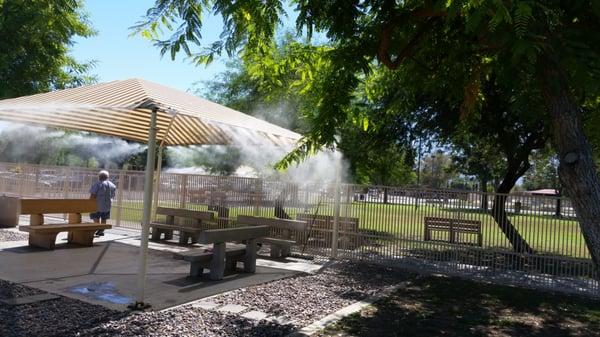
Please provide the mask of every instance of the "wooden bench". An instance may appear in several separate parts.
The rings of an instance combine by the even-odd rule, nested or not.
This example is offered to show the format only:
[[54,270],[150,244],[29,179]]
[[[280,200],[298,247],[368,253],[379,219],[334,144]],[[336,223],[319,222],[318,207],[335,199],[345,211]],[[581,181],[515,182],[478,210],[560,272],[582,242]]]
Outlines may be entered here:
[[[92,199],[20,199],[18,206],[17,213],[30,215],[30,226],[19,226],[19,231],[29,232],[29,245],[47,249],[54,249],[57,233],[68,231],[68,243],[77,244],[87,246],[92,246],[95,232],[100,229],[111,229],[112,225],[97,223],[82,223],[82,213],[87,213],[96,212],[96,200]],[[68,214],[68,224],[44,224],[44,214]]]
[[248,216],[238,216],[237,221],[238,225],[250,225],[254,226],[259,225],[265,225],[269,227],[269,232],[268,236],[259,240],[259,242],[270,244],[271,248],[270,253],[271,257],[282,257],[289,256],[291,246],[301,244],[298,240],[305,235],[309,225],[304,221],[284,219]]
[[[190,262],[190,277],[200,277],[203,273],[203,269],[208,268],[210,271],[210,280],[221,280],[224,276],[225,269],[234,270],[238,261],[244,262],[244,272],[250,273],[254,273],[256,269],[256,262],[257,240],[267,235],[268,231],[268,226],[248,226],[233,228],[206,230],[201,232],[198,239],[199,243],[208,244],[213,243],[212,250],[203,249],[201,248],[179,253],[174,253],[174,259],[182,259]],[[246,245],[228,246],[227,242],[244,242]]]
[[[331,247],[334,221],[334,216],[324,215],[316,215],[312,214],[298,213],[295,219],[307,222],[310,230],[310,238],[323,241],[324,247]],[[339,217],[338,228],[338,247],[352,249],[360,245],[361,236],[359,234],[359,219],[352,217]]]
[[304,235],[307,230],[308,226],[307,222],[303,221],[271,218],[248,216],[243,216],[241,215],[237,217],[237,224],[244,226],[255,226],[260,225],[269,227],[269,232],[267,236],[258,240],[261,243],[266,243],[270,245],[270,256],[274,258],[285,257],[290,255],[292,246],[301,244],[293,237],[297,238]]
[[[460,241],[459,234],[476,235],[477,239],[477,245],[482,247],[482,239],[483,241],[482,233],[481,222],[477,220],[457,219],[433,217],[424,217],[425,226],[424,239],[426,241],[437,241],[464,244],[469,244],[468,242]],[[447,240],[432,238],[432,233],[435,231],[448,233],[448,238]]]
[[[207,221],[214,221],[214,212],[198,211],[182,209],[158,207],[155,214],[167,216],[165,223],[155,222],[150,223],[150,228],[152,229],[151,240],[158,242],[163,234],[165,240],[169,240],[173,238],[173,231],[175,230],[179,232],[179,244],[188,244],[190,238],[192,243],[196,243],[198,240],[198,235],[203,231],[202,224]],[[175,223],[175,218],[179,218],[183,220],[190,219],[194,222],[191,224],[184,224],[180,225]]]

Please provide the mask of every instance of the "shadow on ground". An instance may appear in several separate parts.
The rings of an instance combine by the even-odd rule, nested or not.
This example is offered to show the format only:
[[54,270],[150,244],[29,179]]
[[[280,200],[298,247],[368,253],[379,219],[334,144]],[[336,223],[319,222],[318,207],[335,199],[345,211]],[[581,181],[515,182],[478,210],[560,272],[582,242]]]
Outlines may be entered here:
[[358,336],[362,337],[381,336],[490,336],[496,337],[505,336],[545,336],[549,337],[568,336],[600,336],[600,303],[581,298],[544,292],[478,283],[451,278],[437,277],[425,277],[410,282],[407,288],[399,290],[392,296],[378,302],[359,313],[351,315],[318,335],[330,337]]

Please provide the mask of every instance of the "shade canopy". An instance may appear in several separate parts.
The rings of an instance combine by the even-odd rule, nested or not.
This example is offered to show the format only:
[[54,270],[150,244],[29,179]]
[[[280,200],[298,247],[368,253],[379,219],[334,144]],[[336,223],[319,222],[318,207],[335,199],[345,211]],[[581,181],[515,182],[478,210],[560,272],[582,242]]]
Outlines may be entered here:
[[0,100],[0,120],[62,128],[108,135],[146,143],[148,139],[148,128],[150,121],[150,111],[155,108],[159,109],[157,116],[157,141],[164,146],[174,145],[231,144],[237,141],[255,140],[259,143],[266,142],[281,146],[292,145],[300,138],[299,134],[251,116],[184,92],[142,79],[127,79],[10,99]]

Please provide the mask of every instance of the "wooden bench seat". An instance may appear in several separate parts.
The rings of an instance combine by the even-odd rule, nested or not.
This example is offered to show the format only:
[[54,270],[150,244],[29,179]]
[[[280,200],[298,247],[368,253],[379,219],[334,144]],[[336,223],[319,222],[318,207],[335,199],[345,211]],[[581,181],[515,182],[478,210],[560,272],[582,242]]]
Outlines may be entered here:
[[[102,229],[111,229],[111,225],[99,223],[82,223],[82,213],[89,213],[96,212],[96,201],[93,199],[18,199],[16,214],[26,214],[30,215],[30,226],[19,226],[19,231],[29,232],[29,245],[47,249],[54,249],[57,234],[61,232],[69,232],[68,237],[68,243],[77,244],[87,246],[92,246],[95,231]],[[68,214],[68,224],[44,224],[44,214]]]
[[[221,280],[224,276],[224,272],[226,268],[233,268],[238,261],[242,261],[244,265],[244,272],[254,273],[256,269],[256,260],[257,240],[267,235],[268,230],[268,226],[249,226],[243,227],[221,229],[205,230],[200,233],[198,237],[198,242],[205,244],[213,244],[212,250],[198,249],[191,250],[191,252],[175,253],[174,257],[186,260],[191,263],[190,272],[190,277],[196,277],[202,275],[203,269],[207,267],[210,271],[210,280]],[[239,250],[235,250],[229,252],[231,258],[227,259],[227,242],[244,242],[243,255],[239,255]]]
[[[150,228],[152,229],[151,240],[158,242],[163,234],[165,240],[171,240],[173,237],[173,231],[179,231],[179,244],[187,244],[191,240],[192,244],[197,242],[199,233],[203,231],[203,224],[206,222],[214,221],[214,213],[212,212],[172,208],[158,207],[156,211],[156,215],[163,215],[167,217],[165,223],[155,222],[150,223]],[[191,219],[193,223],[191,224],[176,224],[175,218],[178,218],[182,220]]]
[[[334,217],[329,215],[298,213],[295,219],[305,221],[309,224],[310,233],[309,238],[316,241],[321,241],[324,247],[331,247],[333,237]],[[338,217],[338,247],[344,249],[353,249],[361,245],[361,235],[359,235],[359,218],[349,217]]]
[[261,225],[269,227],[269,232],[267,237],[258,239],[258,242],[262,243],[266,243],[270,245],[270,256],[274,258],[285,257],[291,255],[291,247],[295,245],[299,245],[298,241],[293,239],[304,236],[309,225],[304,221],[250,216],[244,216],[240,215],[237,219],[238,225],[248,225],[252,226]]
[[[438,241],[462,244],[469,244],[469,242],[460,241],[458,234],[476,235],[477,245],[482,247],[482,239],[483,241],[481,226],[481,222],[477,220],[459,219],[432,217],[425,217],[424,241]],[[448,233],[448,240],[432,238],[432,233],[436,231]]]

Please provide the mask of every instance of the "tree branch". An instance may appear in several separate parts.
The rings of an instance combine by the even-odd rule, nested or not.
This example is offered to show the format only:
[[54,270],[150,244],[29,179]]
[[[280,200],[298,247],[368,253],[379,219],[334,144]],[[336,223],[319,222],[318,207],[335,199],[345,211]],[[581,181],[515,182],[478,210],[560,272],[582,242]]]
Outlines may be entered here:
[[387,67],[392,70],[396,70],[404,60],[412,55],[414,49],[422,39],[427,32],[432,28],[434,22],[439,19],[440,16],[430,16],[424,24],[419,29],[406,45],[400,52],[396,58],[392,61],[389,51],[392,35],[394,31],[400,24],[400,20],[398,20],[385,24],[380,35],[380,39],[377,54],[379,61],[383,63]]

